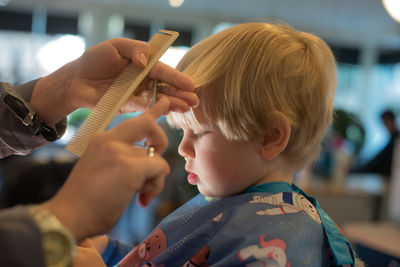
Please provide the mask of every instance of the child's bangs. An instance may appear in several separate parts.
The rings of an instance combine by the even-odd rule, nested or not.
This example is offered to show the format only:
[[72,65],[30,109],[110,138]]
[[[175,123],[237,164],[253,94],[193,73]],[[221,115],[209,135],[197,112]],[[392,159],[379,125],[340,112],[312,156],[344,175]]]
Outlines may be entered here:
[[192,108],[190,110],[184,113],[176,112],[170,112],[168,116],[167,117],[167,121],[168,123],[171,127],[179,129],[185,126],[195,129],[200,129],[200,125],[196,117]]
[[217,123],[217,118],[221,116],[217,114],[219,114],[220,104],[218,104],[218,99],[215,95],[216,91],[207,86],[198,88],[195,91],[201,100],[199,106],[195,108],[190,108],[190,110],[184,113],[176,112],[170,112],[167,117],[167,121],[170,126],[176,128],[180,128],[186,126],[191,128],[194,130],[201,130],[205,127],[215,127]]

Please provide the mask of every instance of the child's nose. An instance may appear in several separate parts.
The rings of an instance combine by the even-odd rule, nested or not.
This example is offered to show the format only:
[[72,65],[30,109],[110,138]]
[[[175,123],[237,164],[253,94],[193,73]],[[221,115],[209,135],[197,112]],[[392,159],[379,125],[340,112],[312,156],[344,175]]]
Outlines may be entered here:
[[178,147],[178,152],[182,157],[195,158],[195,152],[193,147],[191,143],[184,136],[181,141]]

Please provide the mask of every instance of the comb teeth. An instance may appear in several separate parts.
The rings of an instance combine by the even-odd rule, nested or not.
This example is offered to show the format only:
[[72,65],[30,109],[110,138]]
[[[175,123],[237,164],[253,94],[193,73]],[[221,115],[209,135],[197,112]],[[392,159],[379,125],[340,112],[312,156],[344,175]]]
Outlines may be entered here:
[[177,32],[164,30],[160,30],[160,33],[156,33],[150,41],[149,41],[150,53],[147,66],[143,69],[142,69],[131,63],[126,67],[103,96],[90,114],[77,131],[65,148],[67,150],[79,156],[83,154],[85,151],[91,138],[96,134],[104,131],[108,126],[121,107],[134,92],[138,86],[150,71],[151,69],[168,48],[175,41],[179,34]]

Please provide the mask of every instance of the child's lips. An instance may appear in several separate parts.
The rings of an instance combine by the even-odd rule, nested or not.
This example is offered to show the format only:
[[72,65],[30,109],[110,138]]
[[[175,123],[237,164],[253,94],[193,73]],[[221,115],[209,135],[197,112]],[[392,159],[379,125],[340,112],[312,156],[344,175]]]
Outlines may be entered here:
[[198,175],[193,172],[192,171],[190,166],[188,165],[190,164],[186,164],[185,167],[186,172],[188,172],[187,179],[188,183],[192,185],[196,185],[198,180]]
[[198,177],[195,173],[191,172],[187,175],[187,177],[188,183],[192,185],[196,185],[197,183]]

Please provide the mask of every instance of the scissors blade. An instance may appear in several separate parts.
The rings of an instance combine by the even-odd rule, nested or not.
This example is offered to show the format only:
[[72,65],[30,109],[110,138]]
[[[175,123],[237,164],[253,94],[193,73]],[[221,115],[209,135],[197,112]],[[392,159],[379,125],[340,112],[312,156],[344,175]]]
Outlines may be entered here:
[[150,95],[149,100],[148,107],[150,107],[156,103],[157,89],[157,80],[153,80],[153,82],[152,87],[150,91]]

